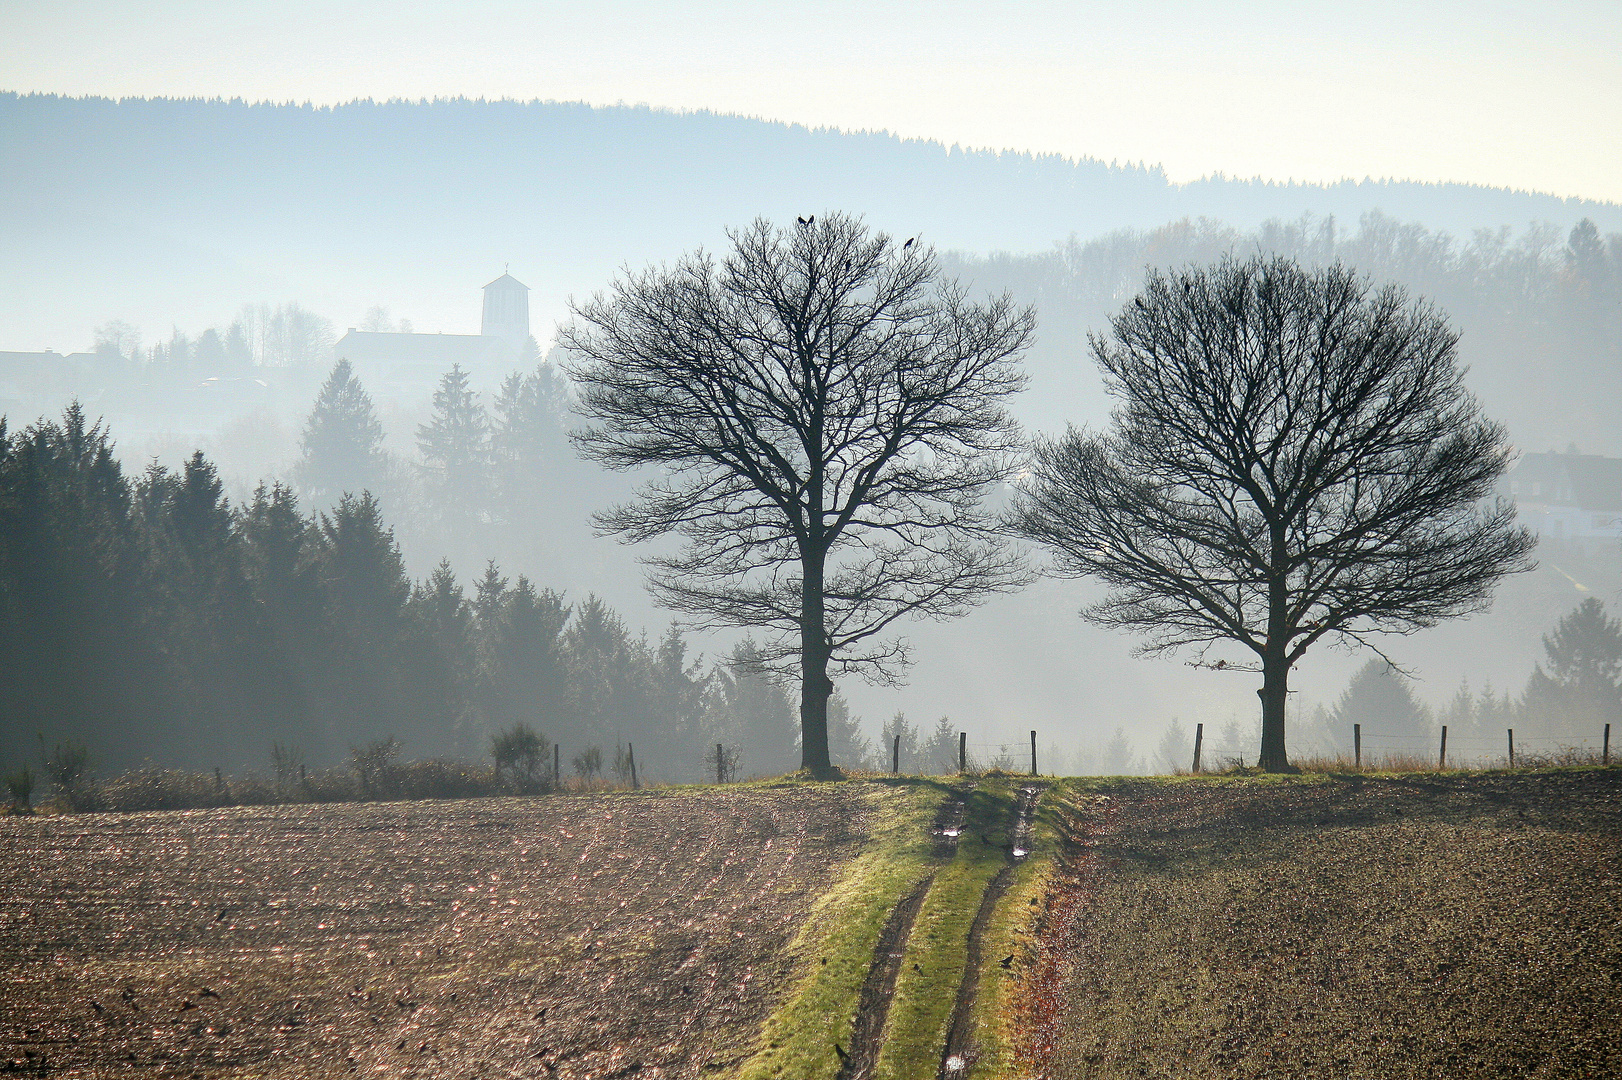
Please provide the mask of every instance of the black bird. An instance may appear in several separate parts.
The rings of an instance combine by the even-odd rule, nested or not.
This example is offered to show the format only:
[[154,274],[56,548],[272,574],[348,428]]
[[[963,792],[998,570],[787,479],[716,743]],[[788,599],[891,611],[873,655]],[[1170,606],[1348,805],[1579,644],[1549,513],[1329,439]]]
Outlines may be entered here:
[[547,1008],[543,1008],[536,1014],[533,1019],[539,1021],[545,1019],[547,1012]]
[[917,238],[913,237],[908,239],[903,246],[903,250],[910,248]]
[[815,219],[814,214],[806,220],[806,225],[809,226],[814,225]]
[[179,1007],[179,1011],[185,1011],[197,1008],[197,1006],[189,999],[185,999]]
[[1005,969],[1010,969],[1015,957],[1012,953],[999,961],[1000,966]]
[[848,1063],[850,1060],[848,1053],[837,1043],[833,1043],[833,1047],[838,1058],[843,1063]]
[[99,1002],[94,999],[90,999],[89,1003],[97,1014],[103,1014],[106,1010]]
[[202,997],[217,998],[219,997],[218,993],[207,987],[203,987],[198,993],[198,996]]

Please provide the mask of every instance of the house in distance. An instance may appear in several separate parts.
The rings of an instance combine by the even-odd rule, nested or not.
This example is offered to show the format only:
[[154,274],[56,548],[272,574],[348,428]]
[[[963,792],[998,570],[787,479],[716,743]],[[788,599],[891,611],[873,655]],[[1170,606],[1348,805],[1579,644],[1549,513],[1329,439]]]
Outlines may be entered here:
[[360,381],[375,395],[394,398],[420,398],[432,393],[442,375],[456,364],[482,382],[493,382],[515,368],[533,363],[529,318],[529,288],[506,273],[484,286],[481,331],[478,335],[364,331],[351,327],[335,346],[335,358],[349,359]]
[[1504,479],[1510,496],[1516,502],[1522,522],[1545,538],[1578,542],[1587,545],[1615,544],[1622,535],[1622,459],[1578,453],[1573,449],[1566,452],[1525,453]]

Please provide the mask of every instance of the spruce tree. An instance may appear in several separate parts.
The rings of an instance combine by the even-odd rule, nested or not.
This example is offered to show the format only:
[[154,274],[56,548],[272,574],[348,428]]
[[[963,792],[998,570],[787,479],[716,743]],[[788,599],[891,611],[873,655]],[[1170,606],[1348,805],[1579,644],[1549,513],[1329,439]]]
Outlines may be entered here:
[[343,494],[380,493],[387,477],[387,461],[383,448],[383,430],[372,399],[355,376],[349,360],[340,359],[320,390],[301,437],[301,458],[294,472],[299,487],[316,506],[332,506]]
[[317,525],[300,511],[294,491],[278,482],[268,487],[262,483],[238,516],[237,529],[241,541],[244,572],[257,617],[255,629],[259,642],[258,694],[274,737],[310,752],[322,748],[324,734],[312,726],[321,702],[329,699],[328,681],[331,670],[333,632],[326,616],[320,573],[322,537]]
[[474,672],[474,643],[472,610],[448,560],[442,559],[427,581],[417,584],[410,603],[411,629],[406,670],[419,723],[417,730],[408,734],[406,740],[424,752],[475,754],[483,743],[469,727],[469,693]]
[[369,493],[358,496],[344,494],[330,515],[322,514],[323,545],[321,571],[326,612],[336,646],[330,659],[330,684],[337,706],[331,714],[345,719],[345,730],[327,733],[335,749],[349,743],[363,743],[390,736],[414,723],[416,705],[402,687],[403,648],[408,616],[406,606],[412,592],[392,530],[385,526],[377,502]]
[[428,423],[418,427],[417,440],[427,481],[428,498],[441,517],[460,525],[476,519],[486,507],[490,476],[490,426],[488,416],[469,385],[469,375],[456,364],[442,378],[433,398],[433,415]]
[[1560,620],[1552,632],[1542,638],[1547,660],[1534,668],[1523,696],[1522,708],[1529,727],[1555,735],[1573,736],[1591,733],[1606,723],[1622,723],[1622,621],[1607,616],[1602,600],[1589,596]]

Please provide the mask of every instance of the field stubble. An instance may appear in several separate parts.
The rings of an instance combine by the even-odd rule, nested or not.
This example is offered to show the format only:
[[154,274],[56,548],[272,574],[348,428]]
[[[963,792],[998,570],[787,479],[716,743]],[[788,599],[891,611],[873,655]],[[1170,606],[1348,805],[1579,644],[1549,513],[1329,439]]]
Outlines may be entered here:
[[1622,1075],[1622,771],[1595,769],[1541,773],[1116,783],[1071,793],[1073,844],[1048,900],[1045,939],[1021,1001],[1028,1032],[1026,1055],[1033,1072],[1050,1077],[1594,1077]]
[[790,941],[832,875],[862,847],[872,820],[874,794],[849,785],[735,788],[725,800],[705,792],[262,808],[0,820],[0,1068],[89,1077],[271,1075],[290,1077],[692,1076],[738,1064],[791,976]]

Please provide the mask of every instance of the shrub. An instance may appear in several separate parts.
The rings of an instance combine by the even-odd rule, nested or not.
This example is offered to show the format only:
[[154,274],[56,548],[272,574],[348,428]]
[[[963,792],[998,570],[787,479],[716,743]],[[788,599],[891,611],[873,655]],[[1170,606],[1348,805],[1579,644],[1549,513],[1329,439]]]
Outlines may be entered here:
[[305,757],[300,749],[275,742],[271,748],[271,758],[278,789],[284,793],[293,791],[293,783],[296,776],[301,778],[305,767]]
[[572,764],[577,774],[588,783],[598,774],[602,771],[602,756],[601,749],[596,746],[592,746],[573,758]]
[[84,744],[71,739],[57,744],[45,763],[46,774],[60,793],[71,795],[77,790],[90,771],[90,757],[88,749]]
[[516,781],[522,768],[523,777],[533,784],[537,769],[541,766],[550,750],[549,742],[526,724],[518,723],[508,730],[491,737],[491,751],[498,774],[502,768],[510,769]]
[[99,785],[94,793],[96,806],[103,809],[124,812],[205,808],[246,805],[267,805],[283,802],[274,786],[259,776],[233,777],[226,781],[216,774],[150,767],[122,773]]
[[37,779],[31,768],[25,764],[22,768],[5,776],[5,786],[15,808],[26,811],[31,809],[31,799]]
[[351,746],[350,766],[359,782],[361,799],[389,798],[395,794],[396,782],[394,761],[400,754],[402,747],[398,740],[391,735],[382,740],[373,742],[364,748]]

